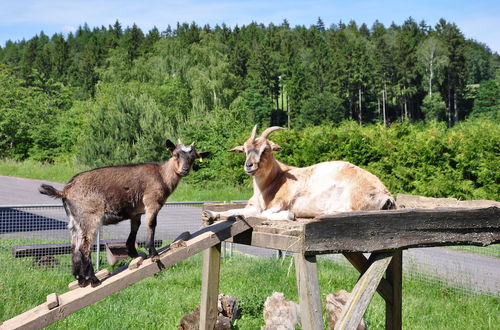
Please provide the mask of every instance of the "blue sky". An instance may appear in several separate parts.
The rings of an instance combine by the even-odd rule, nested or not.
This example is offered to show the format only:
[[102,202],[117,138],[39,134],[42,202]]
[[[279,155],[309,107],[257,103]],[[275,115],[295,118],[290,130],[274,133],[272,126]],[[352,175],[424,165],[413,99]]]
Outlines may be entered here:
[[0,45],[4,45],[7,40],[15,40],[29,39],[43,30],[49,36],[55,33],[74,31],[78,26],[86,23],[91,27],[112,24],[118,19],[124,27],[136,23],[145,33],[155,26],[162,32],[169,24],[174,28],[177,22],[195,22],[199,25],[210,24],[211,26],[224,23],[229,26],[246,25],[253,21],[266,24],[272,23],[279,24],[286,18],[292,27],[298,25],[309,26],[316,23],[319,16],[327,26],[340,21],[348,22],[353,18],[358,24],[365,23],[370,27],[376,19],[388,26],[393,22],[400,24],[411,15],[417,22],[424,20],[433,27],[440,18],[456,23],[465,36],[486,44],[494,51],[500,53],[500,1],[480,0],[433,0],[406,1],[386,0],[331,0],[289,1],[273,0],[240,0],[236,1],[222,0],[211,1],[187,0],[155,0],[151,1],[119,0],[0,0]]

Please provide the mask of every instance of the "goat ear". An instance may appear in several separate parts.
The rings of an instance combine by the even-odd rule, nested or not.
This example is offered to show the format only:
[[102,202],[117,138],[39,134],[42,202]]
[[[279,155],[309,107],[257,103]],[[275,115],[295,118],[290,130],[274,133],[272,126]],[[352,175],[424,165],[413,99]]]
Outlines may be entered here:
[[198,158],[199,157],[202,162],[204,160],[202,159],[208,158],[210,156],[211,152],[199,152],[198,154]]
[[244,151],[244,147],[242,146],[238,146],[232,149],[228,150],[228,152],[237,153],[243,153]]
[[167,140],[166,142],[166,146],[168,150],[172,153],[175,150],[176,146],[171,140]]
[[282,147],[278,145],[273,142],[269,141],[271,148],[272,151],[274,152],[278,152],[282,151]]

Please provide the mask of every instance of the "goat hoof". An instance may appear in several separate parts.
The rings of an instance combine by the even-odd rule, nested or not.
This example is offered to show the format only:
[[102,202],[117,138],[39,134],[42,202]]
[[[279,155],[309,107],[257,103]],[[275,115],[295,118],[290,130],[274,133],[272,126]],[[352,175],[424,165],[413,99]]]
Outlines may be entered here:
[[131,251],[129,250],[128,256],[134,259],[138,257],[139,257],[139,255],[137,251],[138,250],[133,250]]
[[84,278],[85,277],[80,276],[78,279],[78,283],[79,287],[85,287],[89,285],[89,281]]
[[216,212],[209,211],[207,210],[203,212],[202,215],[203,220],[208,221],[213,221],[211,222],[218,220],[220,217],[220,215],[215,213]]
[[159,255],[153,255],[152,257],[151,255],[151,260],[152,262],[156,262],[160,261],[160,259]]
[[93,276],[90,280],[91,284],[92,287],[96,287],[100,285],[101,283],[101,282],[97,277]]

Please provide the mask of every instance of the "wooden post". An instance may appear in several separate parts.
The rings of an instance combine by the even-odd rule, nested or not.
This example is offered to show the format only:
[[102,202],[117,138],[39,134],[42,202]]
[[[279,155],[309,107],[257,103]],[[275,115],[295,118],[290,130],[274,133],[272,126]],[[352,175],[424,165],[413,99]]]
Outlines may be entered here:
[[316,260],[316,255],[306,256],[301,253],[295,253],[294,258],[296,273],[299,298],[300,312],[302,327],[305,330],[319,330],[323,329],[322,306],[321,302],[318,278]]
[[402,250],[397,250],[394,255],[390,264],[387,270],[386,275],[387,280],[391,283],[392,287],[392,300],[386,300],[386,329],[393,330],[402,330],[402,258]]
[[217,307],[219,290],[220,267],[221,247],[220,243],[215,246],[207,249],[203,253],[203,262],[202,285],[200,312],[200,330],[213,330],[216,323],[218,311]]
[[[346,252],[342,254],[346,257],[346,259],[361,273],[360,277],[366,272],[370,265],[370,263],[366,257],[360,252]],[[392,290],[392,286],[390,282],[386,279],[382,278],[378,287],[377,290],[384,300],[391,301],[393,295]]]
[[359,280],[353,289],[351,294],[343,309],[339,320],[335,326],[335,330],[356,329],[360,322],[388,266],[392,258],[392,253],[381,253],[376,255],[373,262]]

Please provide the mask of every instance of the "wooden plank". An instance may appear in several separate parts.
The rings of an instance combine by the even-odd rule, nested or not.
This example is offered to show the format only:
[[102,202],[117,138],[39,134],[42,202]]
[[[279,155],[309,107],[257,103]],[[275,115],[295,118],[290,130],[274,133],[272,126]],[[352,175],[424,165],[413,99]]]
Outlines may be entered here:
[[343,309],[339,320],[335,326],[334,330],[356,329],[360,322],[372,298],[374,293],[392,258],[392,253],[382,253],[377,255],[367,271],[362,276],[358,281],[351,294]]
[[[20,245],[12,246],[12,256],[15,258],[29,257],[45,255],[54,255],[71,254],[71,245],[69,242],[67,243],[36,244],[28,245]],[[105,244],[116,244],[121,243],[125,245],[125,240],[101,240],[100,243],[100,250],[103,251],[105,250]],[[163,240],[155,240],[154,244],[156,248],[159,247],[163,244]],[[140,248],[145,246],[145,241],[138,241],[137,244]],[[97,244],[93,244],[93,249],[94,253],[97,249]]]
[[257,232],[254,230],[243,233],[227,240],[227,241],[235,243],[254,246],[274,249],[281,250],[288,252],[303,252],[303,241],[301,237],[281,235],[262,232]]
[[402,274],[403,270],[402,261],[402,250],[397,250],[394,254],[386,273],[387,280],[391,283],[393,296],[390,301],[386,300],[386,329],[393,330],[402,330]]
[[319,330],[323,329],[322,306],[318,278],[316,260],[316,255],[306,256],[300,253],[295,253],[294,256],[299,297],[300,312],[302,329],[307,330]]
[[315,253],[348,252],[365,252],[400,249],[404,248],[449,245],[488,245],[500,242],[500,209],[496,207],[475,209],[454,209],[418,210],[412,209],[365,212],[352,212],[323,217],[320,221],[311,222],[304,225],[304,251]]
[[46,301],[47,307],[49,310],[54,308],[58,306],[59,306],[59,302],[58,295],[55,293],[53,293],[48,295]]
[[436,198],[412,195],[402,194],[397,195],[396,203],[398,208],[418,208],[422,209],[435,208],[470,208],[477,207],[485,208],[493,206],[500,207],[500,202],[488,200],[468,200],[462,201],[455,198]]
[[[361,276],[367,271],[370,265],[367,258],[363,254],[359,252],[347,252],[343,254],[350,263],[360,272]],[[392,286],[390,282],[386,279],[382,278],[377,288],[377,292],[381,295],[384,300],[391,302],[393,298]]]
[[216,246],[206,249],[203,253],[202,291],[201,293],[200,316],[200,323],[199,328],[202,330],[213,330],[217,321],[218,309],[218,298],[219,290],[220,268],[221,244],[217,244]]
[[46,326],[108,296],[129,286],[147,277],[154,275],[163,269],[217,244],[226,239],[251,228],[252,224],[259,223],[248,221],[239,220],[234,222],[228,221],[222,221],[201,230],[193,234],[191,238],[186,243],[186,247],[168,250],[160,255],[160,262],[153,262],[149,259],[145,260],[141,267],[132,270],[125,269],[119,273],[104,280],[101,285],[94,288],[88,286],[84,288],[80,288],[67,292],[59,296],[59,306],[51,310],[48,310],[45,303],[23,313],[11,319],[4,321],[0,329],[38,329]]
[[246,207],[246,203],[205,203],[203,206],[203,210],[208,210],[217,212],[221,212],[233,209],[238,209]]

